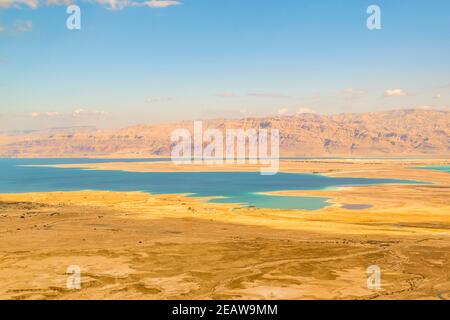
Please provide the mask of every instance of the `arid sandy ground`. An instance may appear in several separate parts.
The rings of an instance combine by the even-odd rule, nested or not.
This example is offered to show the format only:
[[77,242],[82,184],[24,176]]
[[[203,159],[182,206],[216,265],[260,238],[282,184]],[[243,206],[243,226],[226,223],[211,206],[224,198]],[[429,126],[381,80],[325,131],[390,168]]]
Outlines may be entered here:
[[[0,195],[0,298],[19,299],[247,299],[450,299],[450,173],[412,168],[423,165],[448,164],[448,160],[428,160],[282,161],[281,170],[287,172],[316,172],[334,176],[396,178],[434,182],[427,185],[390,185],[357,187],[335,190],[278,192],[285,195],[314,195],[332,198],[330,207],[316,211],[295,211],[241,208],[237,205],[204,203],[201,199],[172,195],[153,196],[143,193],[84,192]],[[82,165],[88,168],[139,171],[230,170],[229,167],[175,167],[168,163],[111,163],[94,165]],[[381,267],[382,290],[368,290],[366,270],[371,264]],[[66,289],[68,265],[78,265],[81,269],[81,290]],[[342,208],[343,204],[372,205],[367,210],[351,210]],[[238,170],[247,171],[260,169],[242,165]]]

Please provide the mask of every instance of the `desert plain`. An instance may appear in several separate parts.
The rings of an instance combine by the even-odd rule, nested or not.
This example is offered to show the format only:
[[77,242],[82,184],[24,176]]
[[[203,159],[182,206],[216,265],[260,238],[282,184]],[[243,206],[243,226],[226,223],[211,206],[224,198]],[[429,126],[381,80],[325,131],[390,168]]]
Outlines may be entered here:
[[[437,159],[340,159],[282,160],[279,171],[320,174],[343,177],[394,178],[420,181],[426,184],[379,185],[308,191],[286,191],[273,194],[299,196],[316,196],[330,198],[328,207],[318,210],[280,210],[243,207],[238,204],[220,204],[182,195],[155,195],[139,192],[82,191],[74,192],[56,192],[0,195],[0,299],[450,299],[450,173],[426,169],[422,166],[450,164],[449,158]],[[110,163],[69,165],[58,166],[100,170],[122,170],[139,172],[190,171],[260,171],[255,165],[227,166],[176,166],[169,162],[142,162],[128,163],[119,161]],[[79,290],[67,288],[67,268],[73,264],[81,268],[81,285]],[[367,267],[377,264],[381,271],[381,289],[367,287]]]

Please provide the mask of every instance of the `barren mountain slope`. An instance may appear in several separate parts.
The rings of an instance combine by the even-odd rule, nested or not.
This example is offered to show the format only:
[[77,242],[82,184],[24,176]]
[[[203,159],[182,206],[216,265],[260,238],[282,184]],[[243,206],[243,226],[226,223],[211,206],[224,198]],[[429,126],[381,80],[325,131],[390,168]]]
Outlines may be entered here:
[[[355,114],[326,115],[304,114],[293,116],[262,118],[252,118],[231,120],[221,119],[203,121],[203,128],[217,128],[223,130],[227,128],[272,128],[280,130],[280,152],[282,156],[378,156],[427,155],[450,155],[450,111],[416,110],[395,110],[386,112]],[[91,128],[71,128],[19,133],[0,134],[0,157],[135,157],[168,156],[171,148],[170,135],[176,128],[186,128],[192,132],[193,123],[188,121],[178,123],[155,125],[142,125],[116,130],[98,130]]]

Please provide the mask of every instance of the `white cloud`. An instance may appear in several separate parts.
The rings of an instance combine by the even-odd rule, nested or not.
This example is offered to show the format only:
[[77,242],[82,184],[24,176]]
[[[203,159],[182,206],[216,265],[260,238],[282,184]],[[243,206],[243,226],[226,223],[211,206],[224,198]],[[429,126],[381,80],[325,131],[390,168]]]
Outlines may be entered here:
[[384,94],[385,97],[403,97],[408,95],[409,94],[402,89],[389,89],[385,91]]
[[145,100],[149,103],[156,103],[172,101],[173,99],[170,97],[150,97]]
[[425,105],[421,105],[423,106],[418,106],[417,109],[425,110],[429,110],[434,108],[433,106]]
[[4,32],[8,35],[17,35],[22,33],[31,32],[33,29],[33,24],[31,21],[27,20],[15,20],[12,25],[8,26],[4,26],[0,25],[0,33]]
[[289,110],[288,108],[282,108],[278,110],[278,114],[281,116],[288,114]]
[[132,2],[128,0],[92,0],[97,3],[105,6],[109,9],[114,10],[121,10],[128,6],[132,5]]
[[[165,8],[182,4],[182,1],[172,0],[153,0],[143,1],[121,0],[83,0],[89,2],[94,2],[103,5],[112,10],[120,10],[130,6],[142,7],[157,8]],[[33,9],[42,6],[46,6],[65,5],[75,2],[72,0],[0,0],[0,8],[20,8],[27,7]]]
[[341,90],[340,90],[338,94],[343,98],[347,100],[352,100],[363,97],[366,93],[364,90],[361,90],[353,88],[346,88]]
[[316,111],[310,108],[306,107],[301,107],[297,110],[297,114],[315,114],[316,112]]
[[24,21],[20,20],[18,20],[14,22],[13,27],[13,32],[17,34],[17,33],[21,33],[30,32],[33,30],[33,26],[32,22],[28,20]]
[[245,115],[247,116],[251,113],[248,109],[244,108],[243,108],[239,110],[239,112],[241,115]]
[[13,8],[28,7],[34,9],[38,7],[38,0],[0,0],[0,8],[8,8],[15,7]]
[[73,1],[75,0],[45,0],[45,5],[49,6],[60,5],[69,5],[75,2]]
[[221,93],[217,93],[216,96],[220,97],[225,98],[235,97],[236,95],[234,93],[230,92],[219,92]]
[[30,117],[35,118],[54,118],[58,117],[67,118],[67,117],[80,118],[92,117],[97,118],[109,115],[108,113],[104,111],[92,110],[87,110],[85,109],[80,108],[76,109],[72,112],[67,113],[63,113],[55,111],[39,112],[33,112],[29,114]]
[[277,98],[287,98],[288,96],[282,94],[276,93],[275,93],[257,92],[255,93],[248,93],[248,96],[256,97],[260,97]]
[[76,118],[85,117],[94,117],[107,116],[108,114],[108,113],[104,111],[92,110],[88,110],[80,108],[78,108],[72,112],[71,116]]
[[151,1],[137,2],[133,2],[132,5],[135,6],[144,6],[152,8],[164,8],[172,6],[180,5],[181,3],[180,1],[170,0],[149,0]]
[[32,112],[30,115],[31,117],[36,118],[46,117],[51,118],[61,116],[61,113],[52,111],[48,112]]
[[441,94],[439,93],[435,95],[434,94],[433,99],[440,99],[441,98]]

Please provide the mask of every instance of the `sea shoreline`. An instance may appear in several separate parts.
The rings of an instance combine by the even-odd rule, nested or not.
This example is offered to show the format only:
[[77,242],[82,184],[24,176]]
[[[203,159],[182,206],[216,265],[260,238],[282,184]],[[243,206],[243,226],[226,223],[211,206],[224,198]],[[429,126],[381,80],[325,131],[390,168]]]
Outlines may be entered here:
[[[450,262],[450,175],[445,172],[409,168],[410,162],[331,163],[327,162],[282,163],[287,172],[319,172],[324,175],[403,178],[409,176],[434,183],[419,185],[379,185],[320,190],[294,191],[281,191],[274,194],[330,197],[332,205],[318,211],[244,208],[231,204],[206,203],[204,198],[186,197],[182,195],[154,195],[141,192],[120,192],[94,191],[0,194],[0,297],[10,299],[133,299],[363,299],[439,299],[450,287],[445,266]],[[383,289],[373,292],[366,287],[366,268],[372,264],[380,265],[383,273]],[[67,265],[80,265],[82,272],[82,290],[72,291],[65,288]],[[356,210],[342,208],[342,204],[372,204],[371,208]]]

